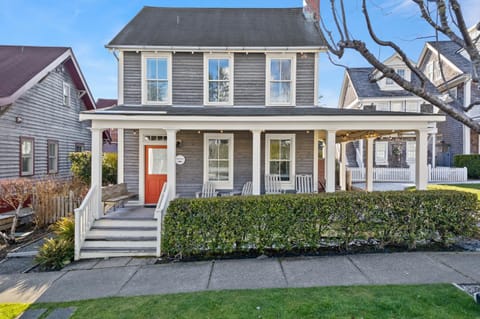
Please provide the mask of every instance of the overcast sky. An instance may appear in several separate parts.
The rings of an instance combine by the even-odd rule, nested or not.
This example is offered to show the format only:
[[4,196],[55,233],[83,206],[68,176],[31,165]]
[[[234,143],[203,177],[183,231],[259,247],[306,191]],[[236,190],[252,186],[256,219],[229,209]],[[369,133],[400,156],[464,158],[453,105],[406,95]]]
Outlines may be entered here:
[[[302,7],[302,0],[144,0],[115,1],[101,0],[71,0],[67,1],[37,0],[0,0],[0,44],[25,45],[64,46],[72,47],[95,98],[117,98],[117,70],[115,57],[104,47],[143,6],[212,7]],[[374,25],[380,37],[398,42],[407,52],[413,60],[417,59],[424,42],[434,40],[434,33],[419,17],[418,11],[410,0],[369,0],[368,3]],[[326,54],[322,54],[320,62],[320,82],[319,93],[324,97],[320,100],[323,105],[336,107],[344,71],[343,68],[331,64]],[[346,0],[347,6],[346,12],[352,27],[351,31],[356,37],[366,39],[365,23],[361,13],[360,0]],[[460,0],[469,26],[473,24],[480,18],[480,0]],[[354,53],[347,53],[340,62],[350,67],[368,66],[361,56]],[[374,53],[382,59],[388,58],[392,52],[384,48],[380,48],[367,41]],[[326,24],[331,26],[329,15],[329,0],[321,0],[322,16],[326,16]]]

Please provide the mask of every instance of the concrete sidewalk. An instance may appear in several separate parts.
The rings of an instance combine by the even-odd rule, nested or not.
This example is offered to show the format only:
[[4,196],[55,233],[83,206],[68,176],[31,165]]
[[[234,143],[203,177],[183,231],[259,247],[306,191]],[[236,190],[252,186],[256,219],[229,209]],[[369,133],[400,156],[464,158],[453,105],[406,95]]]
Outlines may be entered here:
[[0,303],[11,302],[50,302],[80,300],[113,296],[130,296],[228,289],[252,289],[261,288],[385,284],[458,283],[480,283],[480,252],[414,252],[412,253],[387,253],[338,256],[292,258],[276,258],[188,262],[154,265],[152,259],[115,258],[107,260],[88,260],[75,263],[63,271],[43,273],[0,275]]

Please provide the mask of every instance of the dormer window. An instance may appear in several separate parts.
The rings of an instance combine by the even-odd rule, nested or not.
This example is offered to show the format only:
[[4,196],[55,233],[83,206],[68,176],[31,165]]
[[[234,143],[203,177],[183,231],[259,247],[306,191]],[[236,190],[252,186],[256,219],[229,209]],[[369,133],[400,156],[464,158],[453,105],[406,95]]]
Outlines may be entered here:
[[204,54],[204,105],[233,105],[233,54]]
[[266,86],[266,105],[295,105],[295,86],[296,64],[296,54],[271,54],[267,55]]
[[171,104],[171,55],[168,53],[142,53],[142,65],[143,69],[142,76],[142,104],[163,105],[167,105]]
[[[405,69],[396,69],[395,71],[398,75],[404,79],[406,78],[405,75],[406,74]],[[392,79],[388,78],[386,78],[386,84],[389,85],[394,85],[394,81]]]

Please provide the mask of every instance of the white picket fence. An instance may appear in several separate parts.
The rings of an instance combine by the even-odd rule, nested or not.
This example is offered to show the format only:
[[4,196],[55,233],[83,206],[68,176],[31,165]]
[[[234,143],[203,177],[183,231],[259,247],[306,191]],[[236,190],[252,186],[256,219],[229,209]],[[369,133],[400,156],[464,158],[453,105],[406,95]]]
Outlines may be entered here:
[[[374,182],[415,182],[415,167],[413,166],[409,168],[393,168],[377,167],[373,169],[373,178]],[[429,182],[463,182],[467,181],[467,168],[438,167],[432,168],[429,164],[428,171]],[[364,182],[366,177],[365,168],[350,168],[352,167],[346,169],[352,173],[352,182]]]

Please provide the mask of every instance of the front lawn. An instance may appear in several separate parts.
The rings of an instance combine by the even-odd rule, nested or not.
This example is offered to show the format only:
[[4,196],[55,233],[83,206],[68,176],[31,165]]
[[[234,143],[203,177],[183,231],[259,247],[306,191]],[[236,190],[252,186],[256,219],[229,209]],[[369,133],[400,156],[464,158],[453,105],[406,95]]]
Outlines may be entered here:
[[290,289],[275,289],[224,291],[214,291],[168,295],[133,297],[119,297],[64,303],[33,304],[31,308],[47,308],[51,310],[61,307],[73,306],[78,308],[72,318],[104,319],[113,318],[349,318],[438,318],[480,318],[480,306],[475,304],[472,298],[451,285],[446,284],[434,285],[370,286],[331,287]]
[[432,184],[428,185],[428,190],[451,190],[462,191],[476,194],[479,200],[480,200],[480,184]]

